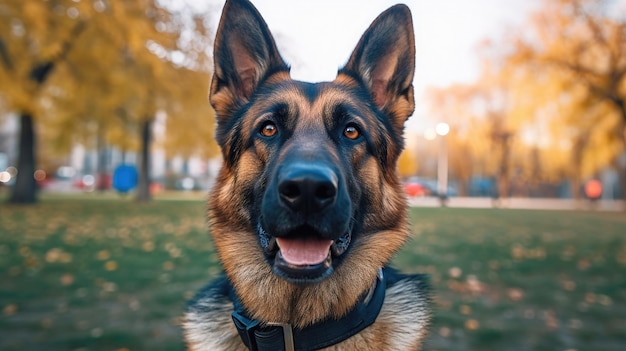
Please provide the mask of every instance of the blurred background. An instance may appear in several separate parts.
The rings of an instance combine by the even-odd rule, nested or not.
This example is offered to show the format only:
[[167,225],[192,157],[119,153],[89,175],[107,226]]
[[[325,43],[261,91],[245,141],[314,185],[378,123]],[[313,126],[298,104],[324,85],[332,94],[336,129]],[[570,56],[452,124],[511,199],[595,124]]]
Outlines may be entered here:
[[[458,0],[434,1],[406,0],[413,13],[416,39],[416,111],[406,125],[406,147],[398,164],[412,208],[414,238],[395,261],[401,269],[431,275],[437,311],[428,350],[623,350],[626,346],[625,216],[626,180],[626,0]],[[212,42],[224,1],[212,0],[1,0],[0,11],[0,350],[76,350],[183,349],[180,322],[185,300],[220,270],[206,231],[204,199],[220,166],[220,152],[213,138],[215,119],[207,98],[212,66]],[[315,1],[259,0],[253,2],[264,16],[295,79],[310,81],[332,80],[372,20],[395,1]]]
[[[624,130],[626,119],[625,38],[626,6],[624,1],[512,1],[506,4],[483,0],[470,3],[451,1],[434,4],[409,2],[414,14],[417,49],[416,93],[418,110],[407,124],[407,148],[400,161],[400,172],[413,189],[410,194],[449,196],[584,198],[584,185],[593,178],[602,186],[601,198],[609,201],[626,197],[626,152]],[[0,44],[0,184],[10,194],[10,202],[35,202],[37,189],[56,191],[105,191],[113,188],[113,175],[120,165],[131,166],[137,174],[137,182],[129,185],[139,199],[148,199],[152,193],[164,190],[207,190],[219,165],[219,153],[213,140],[214,114],[207,101],[207,87],[210,80],[212,40],[221,9],[221,1],[154,1],[122,2],[108,1],[4,1],[0,10],[2,18]],[[257,5],[266,18],[296,78],[310,81],[331,80],[371,20],[390,4],[382,1],[356,5],[351,1],[302,3],[258,1]]]

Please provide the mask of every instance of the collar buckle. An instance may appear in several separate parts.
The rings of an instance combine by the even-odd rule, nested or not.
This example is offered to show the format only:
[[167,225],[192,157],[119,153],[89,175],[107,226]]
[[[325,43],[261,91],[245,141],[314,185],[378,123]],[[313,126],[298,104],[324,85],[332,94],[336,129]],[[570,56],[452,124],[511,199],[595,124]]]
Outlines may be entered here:
[[[232,314],[232,318],[235,325],[243,342],[250,350],[255,351],[277,350],[286,351],[296,351],[293,333],[293,329],[291,324],[281,323],[268,323],[264,326],[257,320],[250,319],[242,313],[235,311]],[[282,332],[282,338],[277,334]]]
[[293,329],[291,325],[292,324],[282,323],[267,323],[267,326],[274,327],[278,327],[282,328],[284,345],[285,346],[284,350],[287,351],[295,351],[295,346],[293,334]]

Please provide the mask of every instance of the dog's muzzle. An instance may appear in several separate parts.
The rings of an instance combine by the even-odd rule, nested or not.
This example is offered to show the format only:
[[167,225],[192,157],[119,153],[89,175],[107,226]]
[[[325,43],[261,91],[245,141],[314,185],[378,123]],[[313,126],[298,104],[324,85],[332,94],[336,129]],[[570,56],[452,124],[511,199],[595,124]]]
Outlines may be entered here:
[[262,204],[262,213],[257,230],[262,248],[272,263],[274,273],[292,282],[299,283],[316,282],[329,276],[333,270],[333,260],[343,255],[348,250],[352,236],[351,213],[351,203],[343,181],[333,169],[323,163],[310,163],[296,162],[281,166],[274,180],[269,182]]

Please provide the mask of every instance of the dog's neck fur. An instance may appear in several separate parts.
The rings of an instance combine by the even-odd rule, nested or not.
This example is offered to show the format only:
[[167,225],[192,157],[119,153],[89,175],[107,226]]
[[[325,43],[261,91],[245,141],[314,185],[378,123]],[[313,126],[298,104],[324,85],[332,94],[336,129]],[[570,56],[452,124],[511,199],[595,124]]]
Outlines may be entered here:
[[[425,336],[430,317],[429,302],[424,281],[421,276],[414,276],[409,278],[405,277],[397,281],[388,281],[384,304],[374,324],[357,334],[335,345],[329,347],[323,350],[399,351],[404,350],[418,350]],[[214,284],[200,293],[192,303],[186,315],[184,327],[186,339],[190,350],[194,351],[207,350],[247,350],[239,335],[231,318],[234,309],[232,300],[228,293],[228,289],[221,285]]]
[[258,351],[281,349],[289,350],[312,349],[319,349],[337,344],[368,328],[377,318],[384,302],[386,285],[385,275],[383,269],[379,269],[379,274],[376,281],[353,308],[353,309],[340,319],[328,319],[301,329],[295,329],[289,324],[268,324],[248,317],[247,312],[233,292],[235,298],[234,305],[233,320],[244,343],[250,348],[256,343]]
[[[236,248],[250,254],[236,260],[223,260],[224,269],[240,299],[252,318],[266,322],[291,324],[295,327],[302,328],[328,318],[340,318],[355,306],[361,296],[368,291],[376,279],[379,268],[387,263],[380,259],[392,256],[393,252],[389,252],[384,255],[380,252],[399,245],[389,245],[390,240],[404,241],[406,234],[391,230],[377,233],[366,241],[356,241],[351,253],[329,278],[314,285],[295,285],[288,282],[272,273],[270,265],[266,264],[262,253],[258,248],[257,240],[250,231],[229,235],[229,240],[218,240],[214,243],[221,248],[217,252],[227,252]],[[212,232],[220,232],[219,224]],[[359,270],[353,270],[354,266],[360,266]],[[282,301],[281,305],[275,302]]]

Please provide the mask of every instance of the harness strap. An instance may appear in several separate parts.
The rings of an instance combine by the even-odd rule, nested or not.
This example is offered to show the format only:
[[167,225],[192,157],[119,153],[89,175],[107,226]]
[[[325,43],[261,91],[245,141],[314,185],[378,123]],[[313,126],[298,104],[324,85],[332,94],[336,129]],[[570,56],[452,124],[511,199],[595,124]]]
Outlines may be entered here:
[[382,268],[373,287],[348,314],[340,319],[328,319],[310,326],[303,329],[292,328],[290,324],[267,324],[263,327],[259,320],[249,319],[239,299],[235,300],[235,309],[232,315],[233,321],[243,342],[250,351],[311,351],[316,350],[334,345],[347,339],[374,323],[382,307],[385,297],[386,283]]

